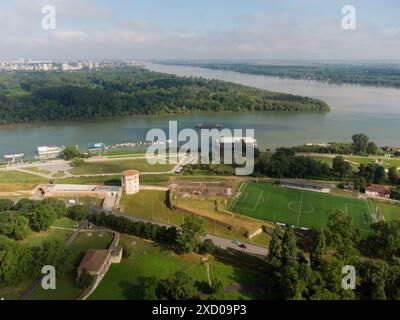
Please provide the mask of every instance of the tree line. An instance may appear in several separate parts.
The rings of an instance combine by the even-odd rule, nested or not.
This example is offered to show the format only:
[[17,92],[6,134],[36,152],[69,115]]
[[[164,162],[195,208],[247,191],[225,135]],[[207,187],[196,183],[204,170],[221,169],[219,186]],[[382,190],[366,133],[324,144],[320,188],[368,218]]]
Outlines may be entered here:
[[348,155],[352,154],[365,156],[368,155],[383,155],[384,153],[382,149],[377,146],[375,142],[371,141],[367,135],[363,133],[359,133],[352,136],[352,142],[350,143],[331,142],[326,145],[303,145],[292,147],[295,152],[311,153],[332,154],[337,154]]
[[[82,205],[78,205],[67,208],[64,201],[52,198],[48,198],[43,200],[20,199],[17,203],[7,199],[0,199],[0,285],[11,286],[25,280],[33,279],[41,276],[42,267],[46,265],[53,265],[56,269],[57,277],[64,275],[72,271],[74,267],[73,257],[70,249],[66,247],[65,242],[54,239],[46,240],[35,246],[28,246],[20,242],[33,232],[40,232],[48,230],[56,219],[66,216],[77,221],[81,221],[85,219],[89,216],[90,212],[89,208]],[[83,287],[87,286],[91,283],[78,278],[77,285]],[[87,276],[85,280],[91,280]]]
[[90,210],[87,206],[79,205],[67,208],[64,201],[53,198],[47,198],[43,200],[38,200],[22,199],[15,203],[8,199],[0,199],[0,235],[3,235],[15,240],[23,240],[32,232],[42,232],[48,230],[55,220],[66,216],[74,220],[79,221],[84,219],[89,215]]
[[184,62],[180,61],[168,62],[161,61],[162,64],[182,65],[186,65],[218,70],[231,71],[250,74],[271,76],[275,77],[295,79],[312,80],[323,82],[341,84],[358,84],[366,86],[376,86],[400,88],[400,71],[397,64],[359,64],[355,65],[349,64],[325,64],[321,63],[317,64],[291,65],[272,65],[248,63],[240,63]]
[[[399,262],[400,246],[400,221],[380,222],[372,225],[373,235],[365,239],[359,237],[359,231],[352,218],[340,211],[334,211],[330,213],[326,229],[313,231],[311,246],[306,250],[310,252],[309,260],[304,255],[304,246],[302,246],[302,239],[298,239],[294,230],[290,227],[286,227],[284,232],[280,228],[275,229],[269,248],[268,263],[270,267],[269,275],[271,282],[269,289],[269,293],[282,299],[333,300],[353,299],[368,300],[400,300],[400,266]],[[343,274],[341,269],[347,265],[354,266],[356,271],[355,286],[354,290],[345,289],[342,285]]]
[[200,78],[175,76],[134,68],[68,73],[57,73],[23,72],[1,73],[0,78],[0,123],[4,124],[46,120],[82,119],[147,114],[151,115],[184,113],[192,111],[329,111],[329,107],[325,102],[311,98],[268,91],[216,80],[208,80]]

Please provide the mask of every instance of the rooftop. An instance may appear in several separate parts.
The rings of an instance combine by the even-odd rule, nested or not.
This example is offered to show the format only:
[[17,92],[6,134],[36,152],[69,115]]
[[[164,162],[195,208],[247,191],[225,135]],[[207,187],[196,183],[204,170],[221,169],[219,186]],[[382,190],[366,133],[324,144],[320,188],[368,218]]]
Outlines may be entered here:
[[371,184],[366,187],[366,190],[370,192],[386,193],[390,193],[390,189],[387,187],[383,185]]
[[326,188],[330,188],[332,187],[328,184],[319,183],[302,179],[281,179],[281,183],[284,184],[298,185],[300,186],[316,188],[322,189]]
[[56,184],[49,186],[48,189],[51,192],[119,192],[120,188],[121,187],[115,186],[107,186],[89,185],[85,185],[65,184]]
[[81,270],[85,269],[89,272],[99,272],[103,266],[106,262],[109,256],[109,250],[105,249],[103,250],[89,249],[86,253],[80,264],[77,270]]
[[228,137],[221,137],[221,138],[217,140],[217,142],[227,144],[239,143],[243,141],[247,144],[251,144],[256,143],[256,140],[254,138],[245,136],[246,137],[232,137],[226,136]]
[[120,174],[123,176],[134,176],[139,175],[139,171],[135,170],[128,170],[124,171]]

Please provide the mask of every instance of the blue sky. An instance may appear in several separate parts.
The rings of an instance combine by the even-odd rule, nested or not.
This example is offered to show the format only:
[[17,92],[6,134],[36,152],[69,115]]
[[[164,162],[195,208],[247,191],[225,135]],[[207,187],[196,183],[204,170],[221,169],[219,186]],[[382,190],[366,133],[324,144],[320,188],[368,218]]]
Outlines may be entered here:
[[[91,58],[210,59],[254,59],[298,58],[305,59],[397,59],[400,55],[400,0],[394,0],[258,0],[107,0],[14,0],[0,2],[0,58],[15,56],[31,56],[35,58]],[[40,12],[44,4],[54,5],[57,13],[57,28],[53,31],[42,30],[40,26],[41,17]],[[342,6],[350,3],[356,8],[357,30],[346,31],[341,28]]]
[[[230,27],[237,22],[237,18],[243,15],[264,12],[270,12],[278,15],[282,12],[291,12],[295,20],[314,16],[341,17],[341,6],[348,4],[354,5],[359,12],[361,19],[378,24],[383,27],[400,27],[400,2],[396,0],[347,0],[343,1],[339,0],[227,0],[203,0],[199,1],[183,0],[96,0],[87,1],[88,2],[109,8],[113,13],[113,21],[120,19],[132,19],[155,20],[158,24],[174,28],[192,28],[198,30],[209,27],[217,27],[221,28]],[[108,23],[104,21],[98,27]],[[82,26],[86,25],[83,21]]]

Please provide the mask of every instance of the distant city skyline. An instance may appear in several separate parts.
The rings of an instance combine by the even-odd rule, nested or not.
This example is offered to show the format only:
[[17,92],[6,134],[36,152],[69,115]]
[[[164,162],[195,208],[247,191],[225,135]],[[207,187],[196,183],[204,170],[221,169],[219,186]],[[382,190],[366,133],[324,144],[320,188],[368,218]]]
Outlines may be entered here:
[[[149,60],[154,59],[197,59],[280,60],[398,60],[400,56],[400,2],[396,0],[377,1],[345,0],[283,0],[279,1],[265,0],[205,0],[201,1],[167,0],[117,0],[113,1],[99,0],[15,0],[0,3],[0,59],[25,58],[46,60],[83,59]],[[44,5],[53,5],[56,10],[56,30],[45,30],[40,26],[43,16],[41,12]],[[343,5],[353,5],[356,10],[356,30],[344,30],[341,26]]]

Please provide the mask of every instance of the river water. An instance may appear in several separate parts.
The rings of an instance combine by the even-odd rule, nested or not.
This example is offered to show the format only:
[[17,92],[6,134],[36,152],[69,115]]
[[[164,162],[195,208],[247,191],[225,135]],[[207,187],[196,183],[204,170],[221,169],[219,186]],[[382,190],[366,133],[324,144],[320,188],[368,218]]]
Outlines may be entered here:
[[363,132],[380,145],[400,145],[400,89],[328,84],[312,81],[284,79],[191,67],[148,64],[150,70],[186,76],[193,76],[228,81],[270,90],[307,96],[324,100],[331,106],[331,113],[297,113],[261,112],[235,113],[202,113],[186,115],[154,116],[137,116],[125,118],[43,123],[13,126],[0,126],[0,156],[5,154],[22,153],[31,158],[38,146],[47,145],[56,145],[61,146],[71,144],[79,145],[84,151],[90,143],[102,142],[108,145],[127,142],[144,140],[148,130],[154,128],[167,129],[169,120],[177,120],[179,128],[192,128],[197,123],[223,123],[226,128],[254,129],[260,148],[274,148],[280,146],[291,146],[304,143],[321,143],[335,141],[350,141],[353,133]]

